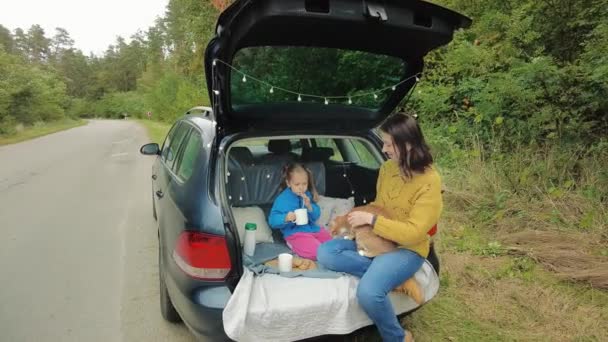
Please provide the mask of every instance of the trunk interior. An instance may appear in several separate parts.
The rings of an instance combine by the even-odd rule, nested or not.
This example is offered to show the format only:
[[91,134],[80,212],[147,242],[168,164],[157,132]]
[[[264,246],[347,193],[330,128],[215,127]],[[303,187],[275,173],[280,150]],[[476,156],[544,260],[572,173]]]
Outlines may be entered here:
[[290,162],[301,162],[312,172],[315,184],[323,203],[343,203],[339,211],[320,203],[322,215],[318,222],[321,226],[325,225],[336,216],[343,214],[354,206],[363,205],[372,201],[375,197],[377,176],[383,158],[378,148],[369,141],[360,137],[328,136],[287,136],[283,137],[249,138],[233,142],[228,148],[226,164],[225,192],[232,215],[232,231],[238,234],[241,246],[244,240],[244,223],[249,222],[256,223],[257,227],[256,238],[257,242],[285,243],[280,231],[271,229],[268,224],[268,217],[274,200],[281,190],[282,174],[283,167]]

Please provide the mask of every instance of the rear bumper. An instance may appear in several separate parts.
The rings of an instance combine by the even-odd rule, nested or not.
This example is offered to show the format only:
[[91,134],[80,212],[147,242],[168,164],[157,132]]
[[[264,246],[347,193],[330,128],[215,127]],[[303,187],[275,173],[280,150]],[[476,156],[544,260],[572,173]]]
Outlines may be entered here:
[[226,286],[218,286],[199,289],[190,294],[183,293],[171,277],[166,277],[165,282],[173,305],[179,314],[185,324],[198,340],[205,341],[231,341],[224,332],[223,323],[223,309],[230,296],[230,292]]

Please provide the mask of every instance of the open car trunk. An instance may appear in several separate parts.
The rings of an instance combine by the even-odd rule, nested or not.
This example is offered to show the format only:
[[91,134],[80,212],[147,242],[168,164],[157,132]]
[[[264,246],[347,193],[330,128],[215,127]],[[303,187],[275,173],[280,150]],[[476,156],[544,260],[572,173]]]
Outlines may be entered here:
[[[263,257],[272,258],[280,252],[289,251],[279,231],[271,229],[268,224],[268,216],[274,200],[279,193],[283,167],[286,163],[294,161],[300,162],[310,169],[321,198],[317,203],[321,208],[321,216],[317,222],[323,230],[333,218],[346,213],[355,206],[371,202],[375,197],[375,188],[379,167],[383,160],[378,148],[373,142],[362,137],[324,136],[281,136],[268,138],[251,138],[232,142],[227,149],[224,197],[225,206],[231,208],[232,223],[230,229],[239,238],[234,240],[238,257],[243,258],[242,249],[245,222],[256,223],[256,259],[264,263]],[[244,262],[243,273],[224,311],[224,328],[230,338],[241,341],[275,340],[280,341],[302,339],[315,336],[333,334],[346,334],[372,323],[357,303],[356,294],[358,279],[352,276],[337,274],[327,277],[322,273],[303,273],[293,278],[279,275],[267,270],[257,273],[260,269]],[[438,290],[438,277],[430,263],[426,263],[417,274],[417,278],[425,289],[425,300],[430,300]],[[410,298],[400,293],[391,293],[390,297],[398,314],[410,312],[420,307]],[[313,331],[299,322],[310,321],[317,328]]]
[[417,0],[237,0],[219,16],[214,37],[209,43],[205,53],[205,66],[208,91],[219,128],[228,132],[242,132],[255,127],[262,127],[267,130],[300,129],[304,130],[326,124],[343,126],[353,129],[371,129],[390,114],[414,86],[423,69],[423,57],[430,51],[450,42],[455,31],[470,25],[470,19],[460,14],[437,5]]

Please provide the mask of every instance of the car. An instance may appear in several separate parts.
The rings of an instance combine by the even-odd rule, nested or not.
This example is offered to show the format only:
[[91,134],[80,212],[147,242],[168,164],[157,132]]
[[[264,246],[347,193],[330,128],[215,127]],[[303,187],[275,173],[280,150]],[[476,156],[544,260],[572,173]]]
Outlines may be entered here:
[[[223,329],[222,313],[243,274],[242,232],[235,208],[260,208],[266,216],[278,189],[283,165],[289,161],[301,161],[314,171],[316,184],[323,195],[333,198],[352,199],[358,206],[374,199],[379,166],[387,158],[381,152],[381,141],[374,130],[412,91],[423,71],[423,57],[430,51],[450,42],[455,30],[469,26],[471,21],[463,15],[433,4],[415,0],[355,1],[303,0],[237,0],[220,15],[213,38],[204,53],[207,88],[213,107],[193,107],[174,123],[161,146],[153,143],[142,146],[140,153],[156,157],[152,167],[152,212],[157,221],[159,245],[160,308],[163,317],[170,322],[183,321],[196,336],[213,340],[228,339]],[[438,273],[439,263],[433,248],[429,259]],[[281,237],[273,234],[274,241],[281,242]]]

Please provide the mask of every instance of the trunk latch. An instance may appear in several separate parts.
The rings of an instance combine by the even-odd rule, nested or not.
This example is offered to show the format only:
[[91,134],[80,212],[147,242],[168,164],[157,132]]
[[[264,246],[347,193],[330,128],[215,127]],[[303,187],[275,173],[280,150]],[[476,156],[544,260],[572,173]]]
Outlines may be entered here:
[[366,1],[365,4],[365,15],[369,17],[370,19],[374,19],[378,21],[387,21],[388,18],[384,6],[381,4]]

